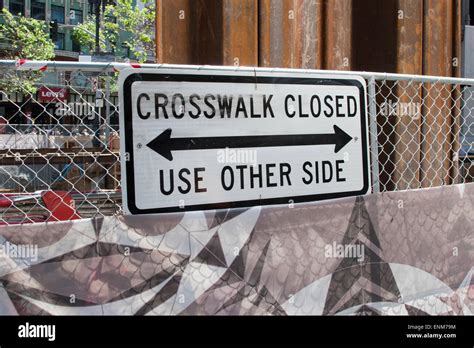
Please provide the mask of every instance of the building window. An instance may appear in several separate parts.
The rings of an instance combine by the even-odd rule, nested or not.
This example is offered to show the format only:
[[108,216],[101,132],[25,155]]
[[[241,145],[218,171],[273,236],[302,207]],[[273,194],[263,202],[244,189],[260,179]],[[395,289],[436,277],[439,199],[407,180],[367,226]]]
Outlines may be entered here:
[[70,23],[73,25],[77,25],[83,22],[83,13],[81,10],[71,9],[70,14]]
[[9,5],[9,11],[14,15],[19,15],[23,16],[24,14],[24,1],[18,0],[10,0]]
[[51,20],[56,20],[58,24],[59,23],[64,24],[65,22],[65,18],[64,7],[59,6],[51,5]]
[[55,42],[55,49],[60,50],[64,50],[65,48],[65,34],[63,33],[58,33],[57,36],[57,40]]
[[43,3],[35,2],[31,4],[31,17],[38,20],[45,20],[45,4]]
[[94,0],[89,0],[88,3],[89,3],[88,5],[89,15],[94,15],[95,13],[95,4]]

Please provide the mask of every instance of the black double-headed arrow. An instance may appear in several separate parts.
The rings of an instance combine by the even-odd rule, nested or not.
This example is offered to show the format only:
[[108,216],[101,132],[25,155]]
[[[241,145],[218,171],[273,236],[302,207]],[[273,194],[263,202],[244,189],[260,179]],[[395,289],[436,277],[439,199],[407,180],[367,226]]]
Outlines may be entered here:
[[335,153],[339,152],[344,146],[352,140],[352,137],[342,130],[338,126],[334,125],[334,133],[324,134],[267,135],[249,136],[208,137],[171,138],[171,128],[167,129],[146,145],[171,162],[173,159],[172,151],[195,150],[232,148],[278,147],[285,146],[317,145],[335,145],[334,149]]

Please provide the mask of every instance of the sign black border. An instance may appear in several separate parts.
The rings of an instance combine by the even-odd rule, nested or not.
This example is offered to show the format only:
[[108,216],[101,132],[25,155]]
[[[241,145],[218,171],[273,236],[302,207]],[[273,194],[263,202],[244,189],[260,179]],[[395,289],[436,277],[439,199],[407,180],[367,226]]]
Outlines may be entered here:
[[[124,137],[125,151],[129,155],[125,165],[127,197],[127,208],[131,214],[146,214],[180,212],[202,210],[248,207],[259,205],[286,204],[291,200],[295,203],[362,195],[366,193],[369,189],[368,143],[367,134],[367,119],[364,86],[357,79],[333,78],[325,78],[313,76],[303,77],[260,76],[240,75],[211,75],[211,70],[207,75],[193,74],[171,74],[167,72],[141,72],[133,73],[126,77],[123,84],[123,118],[125,134],[120,135]],[[133,83],[138,81],[150,81],[154,82],[167,81],[190,82],[229,83],[278,84],[328,85],[355,86],[359,89],[361,112],[361,124],[362,134],[361,145],[363,154],[364,184],[362,190],[291,197],[284,197],[264,199],[258,199],[242,201],[192,205],[187,205],[184,209],[177,206],[163,208],[141,209],[135,205],[135,183],[133,167],[134,158],[131,93]]]

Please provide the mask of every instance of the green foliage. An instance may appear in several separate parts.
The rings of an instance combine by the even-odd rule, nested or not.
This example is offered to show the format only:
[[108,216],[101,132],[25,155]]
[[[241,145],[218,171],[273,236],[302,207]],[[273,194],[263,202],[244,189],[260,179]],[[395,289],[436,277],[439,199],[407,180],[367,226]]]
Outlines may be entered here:
[[[6,47],[3,51],[5,59],[14,59],[49,60],[55,56],[54,49],[54,44],[49,36],[49,27],[42,21],[30,18],[13,16],[5,7],[2,11],[4,23],[0,25],[0,40]],[[17,92],[24,93],[34,93],[36,90],[35,83],[41,79],[42,73],[38,71],[18,71],[14,73],[2,72],[0,76],[0,89],[7,93]]]
[[[75,27],[72,33],[72,38],[75,42],[80,44],[81,46],[86,47],[92,52],[95,48],[95,16],[88,16],[84,22],[80,24]],[[99,31],[99,36],[100,40],[99,41],[101,50],[106,50],[105,37],[103,31]]]
[[[120,32],[124,32],[127,34],[122,43],[130,49],[139,62],[145,62],[147,57],[147,52],[154,52],[155,48],[155,43],[152,37],[155,23],[155,2],[152,0],[139,0],[145,5],[143,9],[139,9],[138,6],[134,6],[132,0],[117,0],[115,5],[107,5],[104,13],[101,19],[102,29],[100,35],[100,42],[101,50],[116,50],[117,46],[119,42]],[[73,39],[81,45],[93,50],[95,46],[95,37],[89,33],[95,33],[95,17],[90,15],[86,21],[74,29]]]

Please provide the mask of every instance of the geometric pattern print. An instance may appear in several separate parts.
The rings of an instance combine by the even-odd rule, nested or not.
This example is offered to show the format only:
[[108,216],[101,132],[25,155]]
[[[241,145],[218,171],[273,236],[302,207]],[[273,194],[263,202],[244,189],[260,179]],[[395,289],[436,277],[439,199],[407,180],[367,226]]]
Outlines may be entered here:
[[[359,197],[300,204],[141,216],[119,216],[63,222],[0,227],[0,243],[3,253],[0,259],[0,315],[474,315],[474,183],[403,192],[389,192]],[[34,256],[19,252],[29,246],[38,248]]]

